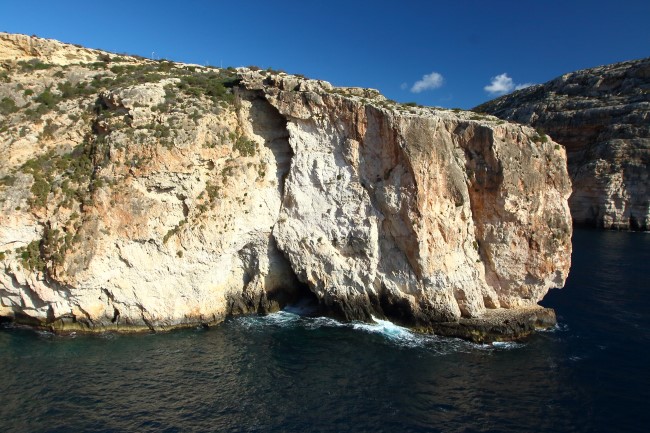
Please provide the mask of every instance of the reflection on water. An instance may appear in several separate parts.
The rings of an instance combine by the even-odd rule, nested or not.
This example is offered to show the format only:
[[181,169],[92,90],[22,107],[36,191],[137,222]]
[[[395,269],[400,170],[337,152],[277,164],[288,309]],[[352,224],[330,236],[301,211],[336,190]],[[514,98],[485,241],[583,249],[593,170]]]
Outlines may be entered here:
[[287,312],[270,316],[237,318],[209,330],[187,330],[163,334],[127,336],[118,335],[61,337],[14,329],[0,331],[0,391],[3,395],[0,411],[4,431],[332,431],[406,432],[411,431],[480,432],[644,431],[647,424],[649,319],[650,290],[646,273],[650,257],[650,236],[643,234],[614,233],[578,230],[575,234],[573,267],[566,290],[552,292],[544,304],[556,308],[561,323],[555,330],[540,333],[522,344],[476,345],[458,340],[417,335],[384,321],[373,324],[342,324],[327,318],[306,318]]

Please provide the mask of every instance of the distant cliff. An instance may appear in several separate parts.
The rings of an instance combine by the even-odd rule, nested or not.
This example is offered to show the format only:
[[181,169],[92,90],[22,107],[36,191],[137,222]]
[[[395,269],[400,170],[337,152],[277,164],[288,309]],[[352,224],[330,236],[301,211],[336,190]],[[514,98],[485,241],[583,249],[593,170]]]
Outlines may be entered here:
[[533,86],[496,99],[474,109],[535,127],[566,147],[573,192],[569,202],[573,219],[576,223],[616,229],[650,230],[650,58],[646,58],[569,73],[542,85]]
[[535,305],[550,288],[563,286],[570,266],[571,224],[567,201],[570,191],[564,148],[549,140],[539,140],[533,128],[508,123],[489,116],[396,104],[370,89],[336,88],[327,83],[268,70],[220,69],[120,56],[26,36],[0,34],[0,153],[0,316],[22,323],[62,330],[154,330],[218,322],[231,314],[273,311],[305,295],[313,296],[324,313],[350,320],[369,320],[374,315],[425,331],[483,340],[518,337],[554,321],[552,313]]

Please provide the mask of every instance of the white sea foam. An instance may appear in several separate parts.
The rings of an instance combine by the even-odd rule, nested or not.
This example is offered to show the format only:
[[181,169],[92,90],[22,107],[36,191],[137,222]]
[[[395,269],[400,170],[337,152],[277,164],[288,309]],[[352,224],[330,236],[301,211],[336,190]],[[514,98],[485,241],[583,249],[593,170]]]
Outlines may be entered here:
[[313,330],[326,327],[332,328],[337,327],[343,327],[347,326],[347,325],[334,319],[326,317],[320,316],[318,317],[304,318],[304,326],[308,329]]
[[284,311],[280,311],[262,316],[250,316],[243,318],[245,320],[248,327],[258,327],[271,326],[283,328],[284,327],[294,327],[301,320],[301,316],[292,312]]
[[292,324],[300,320],[300,315],[291,312],[285,311],[278,311],[278,312],[266,315],[264,318],[266,322],[277,325],[287,325]]
[[361,323],[357,322],[350,324],[353,329],[380,335],[389,341],[400,346],[413,347],[423,347],[432,343],[436,340],[436,337],[421,334],[417,334],[403,327],[397,325],[389,321],[379,319],[373,316],[372,318],[375,323]]
[[386,320],[382,320],[372,316],[372,318],[375,323],[353,323],[352,325],[353,329],[358,329],[367,332],[382,334],[392,339],[398,339],[408,337],[413,334],[407,329],[394,324],[391,322]]
[[487,351],[516,349],[524,346],[524,344],[513,342],[498,342],[491,344],[477,344],[454,338],[447,338],[434,335],[422,334],[417,333],[388,321],[372,317],[373,323],[355,322],[349,323],[341,322],[331,318],[321,316],[315,317],[303,316],[296,313],[294,308],[289,311],[285,310],[263,316],[246,316],[237,318],[238,323],[249,329],[263,330],[267,326],[285,328],[300,327],[311,331],[329,328],[347,328],[353,330],[377,335],[383,338],[388,344],[410,348],[424,348],[443,354],[481,350]]
[[565,332],[569,330],[569,328],[567,324],[560,323],[556,323],[554,326],[546,329],[540,329],[539,332],[555,333],[556,332]]
[[492,347],[502,349],[515,349],[520,348],[525,346],[525,344],[516,342],[509,341],[509,342],[504,341],[502,342],[493,342],[491,345]]

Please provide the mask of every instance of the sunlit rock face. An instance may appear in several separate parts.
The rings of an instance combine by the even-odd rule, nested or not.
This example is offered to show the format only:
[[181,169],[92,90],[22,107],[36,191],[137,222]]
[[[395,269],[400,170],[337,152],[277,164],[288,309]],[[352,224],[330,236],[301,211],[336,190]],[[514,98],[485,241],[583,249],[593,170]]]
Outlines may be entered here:
[[566,74],[542,85],[534,86],[494,100],[480,106],[476,109],[502,118],[532,125],[548,134],[567,149],[569,171],[573,184],[573,193],[569,201],[573,220],[579,224],[615,229],[650,230],[650,192],[649,188],[650,144],[650,58],[614,64]]
[[[553,320],[536,305],[549,288],[563,286],[570,264],[571,223],[567,202],[570,191],[564,148],[549,140],[542,141],[533,129],[473,113],[399,105],[370,89],[334,88],[329,83],[270,71],[218,69],[124,57],[80,48],[18,35],[0,34],[2,114],[0,128],[0,198],[0,264],[0,315],[20,322],[64,330],[154,330],[218,322],[231,314],[271,312],[307,295],[315,299],[323,313],[354,321],[382,317],[419,329],[478,339],[475,326],[484,318],[501,326],[502,338],[516,337]],[[515,325],[518,315],[494,314],[505,309],[522,312],[524,325]],[[28,47],[47,46],[48,58]]]

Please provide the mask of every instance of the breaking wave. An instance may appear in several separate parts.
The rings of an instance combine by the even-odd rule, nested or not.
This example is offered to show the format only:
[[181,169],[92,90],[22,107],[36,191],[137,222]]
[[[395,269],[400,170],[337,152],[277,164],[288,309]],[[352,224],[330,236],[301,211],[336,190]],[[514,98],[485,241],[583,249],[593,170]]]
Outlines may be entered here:
[[302,315],[292,310],[285,310],[263,316],[249,316],[234,318],[234,322],[252,331],[266,332],[270,328],[289,330],[301,329],[305,331],[322,331],[359,332],[368,334],[382,344],[405,348],[422,348],[435,351],[441,354],[463,352],[503,350],[517,349],[526,346],[522,343],[512,342],[497,342],[490,344],[476,344],[459,339],[434,335],[417,333],[388,321],[372,317],[373,323],[357,322],[341,322],[331,318],[319,316],[315,317]]

